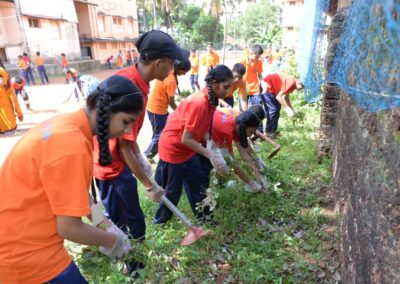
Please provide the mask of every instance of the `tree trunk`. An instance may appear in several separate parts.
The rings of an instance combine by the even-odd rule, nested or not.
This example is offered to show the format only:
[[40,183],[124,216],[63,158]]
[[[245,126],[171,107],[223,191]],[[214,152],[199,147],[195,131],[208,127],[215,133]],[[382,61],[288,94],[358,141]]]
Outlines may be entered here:
[[156,10],[156,2],[157,1],[153,0],[153,19],[152,28],[153,30],[155,26],[157,29],[157,22],[156,18],[157,20],[156,15],[157,17]]

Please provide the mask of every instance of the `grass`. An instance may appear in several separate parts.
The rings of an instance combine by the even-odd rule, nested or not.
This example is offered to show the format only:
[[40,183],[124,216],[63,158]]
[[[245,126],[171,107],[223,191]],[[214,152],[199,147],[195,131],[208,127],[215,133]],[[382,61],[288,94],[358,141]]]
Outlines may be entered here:
[[[267,174],[270,184],[270,194],[244,192],[244,185],[240,182],[233,188],[219,188],[218,201],[215,217],[219,225],[212,229],[212,235],[188,247],[181,247],[179,243],[187,231],[180,221],[174,217],[172,221],[162,227],[151,224],[157,206],[145,197],[141,190],[141,204],[146,216],[147,230],[146,241],[132,253],[146,265],[136,283],[313,283],[318,282],[330,284],[338,280],[334,274],[338,266],[335,254],[335,243],[338,236],[335,227],[335,220],[321,212],[327,211],[322,206],[323,189],[330,183],[330,160],[325,160],[318,165],[316,155],[319,119],[319,105],[305,105],[300,98],[301,93],[293,94],[295,109],[301,112],[298,119],[294,122],[289,120],[283,110],[279,128],[281,132],[277,140],[282,146],[280,153],[270,161],[266,159],[273,146],[262,144],[262,154],[268,165]],[[122,273],[123,267],[121,262],[112,263],[95,248],[83,247],[69,244],[70,250],[81,271],[91,283],[128,283],[132,281]],[[185,196],[183,195],[178,207],[193,220],[194,218]]]

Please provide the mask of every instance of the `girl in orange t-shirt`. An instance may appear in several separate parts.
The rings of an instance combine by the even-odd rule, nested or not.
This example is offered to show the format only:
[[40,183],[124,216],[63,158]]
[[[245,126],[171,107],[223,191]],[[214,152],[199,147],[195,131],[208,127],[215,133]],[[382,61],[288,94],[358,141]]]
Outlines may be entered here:
[[[227,168],[226,162],[221,160],[211,148],[212,143],[208,136],[211,134],[212,117],[218,103],[218,98],[224,98],[232,84],[233,78],[232,71],[224,65],[219,65],[209,72],[205,79],[207,87],[183,100],[176,110],[169,117],[167,123],[161,135],[159,142],[159,155],[160,159],[158,163],[155,178],[156,182],[165,189],[167,198],[177,206],[182,192],[182,185],[185,184],[185,189],[189,202],[194,213],[199,220],[204,221],[205,215],[209,215],[209,209],[205,208],[204,212],[200,212],[196,209],[197,203],[201,202],[206,196],[206,192],[209,182],[209,174],[210,162],[220,172],[225,172]],[[167,222],[172,217],[172,213],[162,202],[156,213],[154,222],[158,224]],[[207,147],[203,147],[201,143],[204,140],[209,141]]]
[[[130,80],[120,76],[112,76],[100,84],[96,91],[87,99],[86,108],[73,113],[56,116],[31,129],[12,149],[0,170],[1,185],[0,190],[0,283],[87,283],[70,257],[64,247],[64,238],[80,244],[99,246],[101,252],[112,258],[118,258],[129,252],[131,247],[127,237],[120,229],[95,210],[91,213],[88,189],[91,183],[93,166],[93,136],[97,134],[100,151],[99,161],[103,166],[112,163],[107,138],[119,136],[127,130],[138,117],[143,108],[143,100],[140,90]],[[82,222],[82,217],[92,215],[93,226]],[[106,229],[96,228],[100,224],[106,224]]]

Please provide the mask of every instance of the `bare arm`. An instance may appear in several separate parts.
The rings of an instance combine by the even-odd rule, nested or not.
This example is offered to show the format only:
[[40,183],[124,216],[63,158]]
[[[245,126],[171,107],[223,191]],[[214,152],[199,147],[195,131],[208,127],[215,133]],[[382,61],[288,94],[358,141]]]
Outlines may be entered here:
[[153,187],[153,183],[147,176],[140,162],[135,155],[140,153],[140,150],[136,142],[129,141],[122,138],[119,138],[119,144],[121,156],[129,168],[133,173],[140,181],[146,188],[151,188]]
[[102,246],[108,248],[112,248],[116,241],[117,237],[115,234],[107,232],[103,230],[84,223],[82,221],[80,217],[62,216],[56,216],[56,220],[57,230],[60,237],[74,242],[80,244],[96,246]]
[[175,100],[174,96],[169,96],[168,99],[169,106],[174,110],[176,110],[177,106],[175,102]]
[[208,158],[210,158],[209,152],[207,151],[205,147],[204,147],[199,143],[195,140],[193,138],[193,134],[184,130],[181,142],[185,145],[192,149],[194,151]]
[[240,94],[239,96],[240,104],[242,108],[242,111],[244,111],[248,110],[247,95],[245,94]]

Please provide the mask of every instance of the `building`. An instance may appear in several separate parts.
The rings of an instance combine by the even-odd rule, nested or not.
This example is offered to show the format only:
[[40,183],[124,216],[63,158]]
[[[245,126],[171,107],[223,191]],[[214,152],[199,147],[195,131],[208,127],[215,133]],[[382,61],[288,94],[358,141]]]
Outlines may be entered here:
[[117,57],[119,50],[123,52],[133,49],[135,41],[139,34],[138,28],[137,11],[136,1],[128,0],[120,0],[116,1],[106,0],[74,0],[75,8],[78,19],[78,27],[81,52],[82,56],[89,56],[94,59],[98,59],[102,64],[111,55]]
[[293,48],[297,48],[298,42],[299,29],[301,22],[301,18],[303,15],[303,8],[304,0],[283,0],[279,2],[281,2],[282,12],[282,23],[281,21],[282,29],[282,47]]
[[78,20],[76,16],[73,0],[43,0],[37,1],[23,0],[7,1],[0,1],[0,56],[3,61],[15,62],[18,56],[24,52],[34,55],[39,50],[48,61],[56,62],[61,53],[65,53],[67,57],[72,59],[80,57],[80,51],[77,24]]

